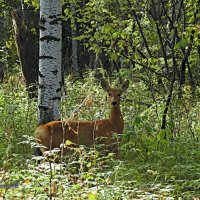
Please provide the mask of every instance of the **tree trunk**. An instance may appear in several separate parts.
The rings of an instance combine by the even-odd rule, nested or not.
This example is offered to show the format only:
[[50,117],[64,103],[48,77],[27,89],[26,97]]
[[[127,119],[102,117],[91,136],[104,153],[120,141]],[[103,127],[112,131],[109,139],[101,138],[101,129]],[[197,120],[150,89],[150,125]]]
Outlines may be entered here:
[[4,64],[0,63],[0,83],[3,83],[4,76],[4,72],[3,65]]
[[30,24],[29,17],[31,10],[13,10],[11,13],[15,35],[15,39],[19,57],[20,62],[22,67],[22,71],[25,81],[29,97],[32,98],[37,96],[37,92],[38,72],[38,39],[37,34],[32,33],[32,28]]
[[38,123],[41,124],[51,121],[60,119],[59,105],[61,97],[61,54],[62,36],[61,15],[62,13],[61,0],[40,0],[40,40],[39,63],[39,79],[38,114],[39,114],[38,119]]
[[74,2],[70,2],[70,6],[72,15],[71,22],[71,35],[72,47],[71,64],[72,70],[72,74],[76,75],[75,76],[79,74],[78,57],[78,43],[76,39],[75,38],[77,35],[77,29],[75,17],[74,15],[76,14],[76,6]]
[[6,11],[4,15],[3,13],[3,16],[0,16],[0,51],[1,49],[0,53],[0,57],[3,58],[4,56],[4,59],[0,59],[0,84],[3,83],[4,77],[4,73],[6,63],[7,65],[6,61],[5,56],[6,58],[5,53],[5,49],[3,52],[3,50],[6,45],[7,36],[8,26],[8,20],[7,16],[8,14]]

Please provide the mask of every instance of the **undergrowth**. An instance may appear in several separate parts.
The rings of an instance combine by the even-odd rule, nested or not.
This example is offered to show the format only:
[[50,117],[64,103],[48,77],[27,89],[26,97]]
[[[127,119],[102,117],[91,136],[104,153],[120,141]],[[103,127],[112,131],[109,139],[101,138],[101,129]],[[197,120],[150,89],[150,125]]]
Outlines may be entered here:
[[[35,143],[34,140],[34,131],[37,125],[37,104],[36,100],[29,100],[23,85],[15,84],[0,89],[0,166],[0,199],[87,199],[91,200],[100,199],[110,200],[125,199],[197,199],[200,197],[200,152],[199,135],[200,131],[199,112],[200,105],[198,101],[198,87],[195,94],[191,93],[187,86],[181,99],[177,98],[176,89],[174,92],[172,101],[169,111],[167,120],[168,122],[166,130],[161,130],[161,123],[166,97],[165,93],[153,93],[145,83],[139,81],[134,82],[127,71],[121,71],[121,75],[123,79],[128,78],[131,82],[128,90],[122,98],[121,108],[124,115],[125,125],[123,136],[123,141],[120,145],[121,153],[121,159],[115,159],[113,154],[103,154],[94,148],[88,149],[83,146],[75,149],[73,154],[68,155],[60,164],[56,164],[43,159],[38,165],[38,158],[33,155]],[[61,106],[62,114],[62,119],[83,119],[88,120],[101,119],[107,117],[109,113],[109,107],[106,101],[106,97],[100,86],[99,82],[90,75],[83,80],[79,80],[73,83],[69,78],[66,82],[67,93],[63,98]],[[113,77],[112,82],[117,85],[117,80]]]

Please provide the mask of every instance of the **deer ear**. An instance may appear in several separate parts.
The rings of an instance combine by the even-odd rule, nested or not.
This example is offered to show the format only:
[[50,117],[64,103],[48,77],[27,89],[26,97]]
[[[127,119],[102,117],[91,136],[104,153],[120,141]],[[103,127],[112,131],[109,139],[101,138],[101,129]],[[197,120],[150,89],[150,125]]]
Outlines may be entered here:
[[101,85],[104,90],[107,91],[111,88],[110,87],[108,83],[107,84],[107,80],[106,82],[103,78],[101,81]]
[[129,85],[129,80],[126,80],[121,86],[122,91],[125,92],[127,89]]

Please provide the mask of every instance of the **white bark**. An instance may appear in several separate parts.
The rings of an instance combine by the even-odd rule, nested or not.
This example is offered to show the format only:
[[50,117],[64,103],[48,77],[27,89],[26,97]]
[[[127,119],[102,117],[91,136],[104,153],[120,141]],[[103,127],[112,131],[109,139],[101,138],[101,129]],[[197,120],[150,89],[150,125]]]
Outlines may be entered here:
[[62,36],[62,32],[61,19],[60,19],[62,12],[61,0],[40,0],[40,38],[39,61],[39,80],[38,103],[38,114],[39,114],[38,118],[39,124],[54,120],[59,120],[60,118],[59,106],[61,97],[61,56]]

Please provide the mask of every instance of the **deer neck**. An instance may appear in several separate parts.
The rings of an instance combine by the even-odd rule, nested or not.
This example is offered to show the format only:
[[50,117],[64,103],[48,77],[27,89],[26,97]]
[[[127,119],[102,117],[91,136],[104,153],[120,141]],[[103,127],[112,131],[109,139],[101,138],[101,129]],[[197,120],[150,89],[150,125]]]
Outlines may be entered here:
[[123,117],[121,113],[120,108],[119,106],[115,107],[112,107],[111,110],[110,115],[110,119],[109,117],[110,123],[111,123],[113,128],[116,133],[121,134],[123,130],[124,124]]

